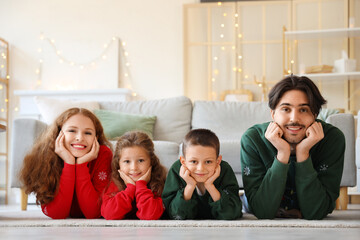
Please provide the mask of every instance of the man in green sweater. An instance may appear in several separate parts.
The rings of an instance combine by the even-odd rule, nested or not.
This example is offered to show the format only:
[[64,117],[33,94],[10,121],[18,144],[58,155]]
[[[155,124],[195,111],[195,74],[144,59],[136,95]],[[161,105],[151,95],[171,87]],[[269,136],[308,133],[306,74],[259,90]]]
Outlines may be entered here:
[[250,211],[258,218],[264,219],[271,219],[277,217],[286,217],[312,219],[322,219],[335,208],[335,202],[339,195],[339,190],[343,169],[345,145],[345,139],[343,133],[337,128],[320,120],[316,119],[322,105],[326,103],[315,84],[308,78],[291,75],[276,84],[269,93],[269,105],[273,121],[255,125],[246,131],[241,140],[241,160],[243,181],[246,198],[248,202]]
[[169,171],[165,184],[162,196],[166,211],[171,219],[175,219],[179,220],[186,219],[215,219],[230,220],[242,217],[242,204],[239,195],[239,187],[234,173],[229,164],[224,161],[219,153],[220,145],[217,137],[212,131],[205,129],[196,129],[189,132],[185,137],[183,144],[183,156],[173,164]]

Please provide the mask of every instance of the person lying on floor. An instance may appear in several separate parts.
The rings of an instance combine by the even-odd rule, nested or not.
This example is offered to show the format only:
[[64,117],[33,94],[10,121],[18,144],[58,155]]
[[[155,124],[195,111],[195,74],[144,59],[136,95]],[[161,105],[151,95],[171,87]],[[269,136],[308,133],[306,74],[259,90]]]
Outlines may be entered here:
[[232,220],[242,217],[242,204],[239,195],[239,188],[237,180],[231,166],[226,162],[221,160],[223,156],[219,155],[220,146],[218,137],[212,132],[206,129],[196,129],[190,131],[185,137],[183,144],[183,156],[173,164],[169,171],[162,196],[169,219],[181,220],[186,219],[213,219]]
[[269,106],[273,121],[255,125],[247,130],[241,140],[241,157],[242,175],[245,193],[244,202],[248,202],[249,209],[258,219],[271,219],[277,217],[284,217],[314,219],[322,219],[335,209],[335,202],[338,197],[344,162],[345,140],[343,133],[337,128],[320,120],[316,120],[322,105],[326,103],[315,84],[308,78],[291,75],[276,84],[269,93]]
[[99,120],[93,113],[86,109],[80,108],[71,108],[62,113],[55,121],[44,133],[34,145],[30,152],[25,156],[24,163],[20,175],[23,185],[26,194],[35,193],[37,204],[40,204],[44,214],[54,219],[62,219],[70,217],[77,218],[100,218],[101,196],[104,189],[108,184],[110,177],[110,167],[112,156],[111,144],[106,138],[104,134],[103,128]]

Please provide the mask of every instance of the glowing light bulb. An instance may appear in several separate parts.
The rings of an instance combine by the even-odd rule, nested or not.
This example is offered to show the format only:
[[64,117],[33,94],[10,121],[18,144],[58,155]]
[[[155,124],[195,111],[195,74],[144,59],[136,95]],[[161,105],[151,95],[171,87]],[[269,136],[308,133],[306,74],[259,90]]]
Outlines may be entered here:
[[225,50],[225,47],[223,46],[222,45],[221,50]]
[[126,42],[122,42],[122,46],[126,46]]
[[129,76],[128,73],[125,73],[124,76],[127,77]]
[[124,52],[124,55],[127,56],[129,55],[128,52]]
[[236,22],[235,27],[237,28],[239,26]]
[[213,83],[214,82],[217,80],[214,78],[211,79]]
[[238,38],[242,38],[242,34],[238,34]]
[[291,60],[291,64],[294,64],[294,60]]
[[221,27],[224,28],[226,26],[223,24],[221,24]]
[[16,106],[14,109],[15,112],[18,112],[19,110],[18,106],[17,108]]
[[233,16],[238,17],[238,13],[234,13],[236,14]]
[[218,57],[214,57],[214,60],[217,61],[218,59]]
[[40,69],[36,69],[35,72],[37,74],[41,73],[40,72]]
[[0,84],[0,90],[4,89],[3,88],[2,84],[1,86]]
[[125,64],[128,68],[130,65],[130,63],[128,62]]
[[105,50],[108,46],[107,44],[104,44],[104,45]]
[[108,57],[105,55],[103,55],[102,58],[104,60]]
[[58,50],[56,53],[58,55],[62,54],[60,53],[62,52]]
[[242,71],[241,67],[240,69],[239,67],[238,72],[241,73]]
[[242,59],[242,56],[240,55],[239,54],[238,59]]
[[42,51],[42,49],[40,48],[38,48],[38,52],[41,53]]
[[236,67],[233,67],[233,70],[234,72],[238,70],[237,69]]
[[221,6],[222,4],[222,2],[218,2],[218,6]]
[[138,94],[134,92],[133,94],[132,92],[132,96],[136,97],[137,95]]
[[226,17],[227,15],[227,13],[223,13],[223,16]]
[[249,78],[248,77],[248,75],[245,75],[245,79]]
[[224,38],[224,34],[222,34],[221,33],[220,38]]

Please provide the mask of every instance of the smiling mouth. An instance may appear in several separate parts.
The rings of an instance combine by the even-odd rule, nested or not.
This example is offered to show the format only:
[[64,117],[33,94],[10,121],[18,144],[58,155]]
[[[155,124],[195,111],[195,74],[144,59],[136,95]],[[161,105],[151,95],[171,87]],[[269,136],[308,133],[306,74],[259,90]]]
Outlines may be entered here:
[[82,150],[86,148],[86,146],[85,145],[73,144],[71,146],[76,149],[78,150]]

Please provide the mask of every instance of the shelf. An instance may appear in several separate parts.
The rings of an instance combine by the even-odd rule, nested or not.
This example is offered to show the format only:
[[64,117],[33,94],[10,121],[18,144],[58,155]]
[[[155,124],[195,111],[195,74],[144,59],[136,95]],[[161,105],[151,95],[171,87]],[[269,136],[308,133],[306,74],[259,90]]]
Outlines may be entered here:
[[294,74],[300,76],[305,76],[311,79],[322,78],[336,78],[347,77],[345,78],[352,77],[359,77],[360,80],[360,72],[346,72],[344,73],[326,73],[308,74]]
[[332,38],[336,38],[334,37],[343,38],[360,37],[360,28],[340,28],[338,29],[332,29],[312,30],[292,31],[286,31],[284,36],[290,40],[301,39],[311,39]]

